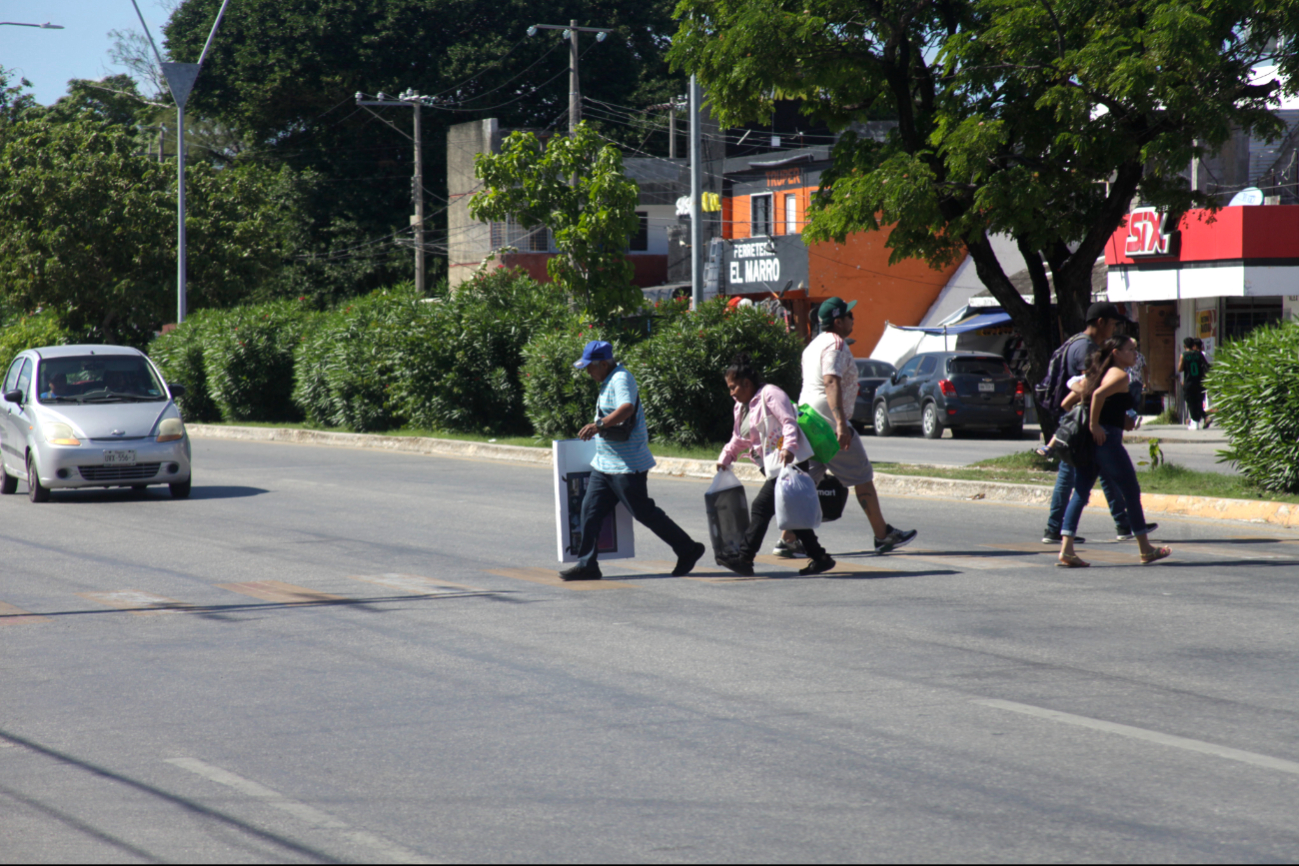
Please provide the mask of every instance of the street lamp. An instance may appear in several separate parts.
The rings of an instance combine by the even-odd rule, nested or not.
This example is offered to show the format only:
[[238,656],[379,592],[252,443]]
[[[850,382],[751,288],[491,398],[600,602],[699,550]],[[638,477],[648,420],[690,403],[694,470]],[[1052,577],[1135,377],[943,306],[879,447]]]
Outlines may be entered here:
[[6,22],[0,22],[0,25],[22,26],[35,27],[41,29],[66,29],[61,25],[55,25],[48,22],[40,24],[17,22]]

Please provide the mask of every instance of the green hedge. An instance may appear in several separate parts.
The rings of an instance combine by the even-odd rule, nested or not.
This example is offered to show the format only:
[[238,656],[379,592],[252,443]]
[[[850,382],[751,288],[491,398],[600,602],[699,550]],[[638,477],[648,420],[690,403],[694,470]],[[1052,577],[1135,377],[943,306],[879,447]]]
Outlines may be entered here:
[[221,420],[220,412],[209,393],[204,362],[204,347],[205,325],[212,311],[203,310],[191,314],[177,328],[154,339],[148,347],[148,355],[158,366],[169,383],[177,383],[184,386],[185,394],[176,400],[183,418],[191,422],[208,422]]
[[305,334],[295,355],[293,400],[309,422],[323,426],[344,427],[359,432],[382,431],[403,423],[391,394],[395,382],[403,373],[399,348],[410,332],[423,332],[422,322],[430,317],[432,304],[422,303],[408,285],[391,290],[380,290],[321,316]]
[[21,317],[0,331],[0,369],[6,370],[17,354],[28,349],[49,346],[64,345],[70,341],[71,336],[53,310],[47,310],[40,313]]
[[1246,337],[1219,346],[1205,384],[1216,410],[1213,419],[1228,435],[1231,445],[1220,455],[1236,464],[1244,475],[1266,490],[1299,493],[1299,372],[1299,322],[1289,322],[1276,326],[1258,328]]

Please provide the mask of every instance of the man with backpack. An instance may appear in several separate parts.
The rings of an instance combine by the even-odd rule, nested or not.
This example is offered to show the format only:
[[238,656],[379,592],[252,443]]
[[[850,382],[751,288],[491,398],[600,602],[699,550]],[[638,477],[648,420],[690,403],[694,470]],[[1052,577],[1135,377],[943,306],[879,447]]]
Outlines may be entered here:
[[1202,425],[1207,427],[1208,423],[1204,410],[1204,395],[1203,381],[1210,365],[1203,351],[1203,342],[1197,338],[1188,336],[1184,340],[1184,351],[1178,360],[1177,371],[1183,378],[1183,392],[1189,415],[1188,429],[1200,429]]
[[[1087,312],[1085,329],[1072,337],[1053,354],[1048,366],[1047,376],[1035,391],[1040,411],[1057,419],[1061,411],[1061,404],[1068,391],[1068,380],[1085,372],[1088,357],[1112,336],[1119,323],[1132,323],[1112,302],[1092,303]],[[1075,483],[1075,468],[1061,460],[1052,496],[1046,529],[1042,540],[1044,544],[1060,544],[1063,516]],[[1130,540],[1133,536],[1122,494],[1102,475],[1100,482],[1114,521],[1118,540]],[[1081,543],[1082,539],[1075,536],[1074,543]]]

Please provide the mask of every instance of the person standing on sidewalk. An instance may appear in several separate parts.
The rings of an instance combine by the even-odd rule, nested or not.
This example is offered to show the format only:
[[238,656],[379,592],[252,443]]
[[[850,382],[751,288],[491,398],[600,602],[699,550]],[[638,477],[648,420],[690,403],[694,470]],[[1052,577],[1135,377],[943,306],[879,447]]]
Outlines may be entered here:
[[885,521],[873,481],[873,468],[860,437],[849,423],[858,394],[858,379],[856,363],[846,341],[855,326],[852,310],[857,301],[847,303],[838,297],[831,297],[819,307],[822,332],[807,345],[802,354],[802,388],[798,403],[808,405],[832,423],[839,441],[840,450],[827,466],[829,472],[845,485],[853,488],[874,533],[874,549],[878,556],[909,544],[917,536],[917,530],[897,530]]
[[[1112,338],[1117,324],[1131,322],[1112,302],[1092,303],[1087,312],[1085,329],[1070,339],[1066,347],[1065,366],[1067,377],[1071,379],[1084,373],[1089,356],[1100,349],[1101,344]],[[1060,544],[1062,523],[1076,480],[1075,468],[1062,460],[1059,466],[1056,483],[1051,498],[1047,523],[1042,540],[1044,544]],[[1100,482],[1115,524],[1117,540],[1131,540],[1133,536],[1122,494],[1105,475],[1101,475]],[[1085,539],[1075,536],[1073,543],[1083,543]]]
[[1179,358],[1176,371],[1182,375],[1184,396],[1190,418],[1188,429],[1200,429],[1205,419],[1203,379],[1209,368],[1208,361],[1202,350],[1203,344],[1199,339],[1187,336],[1184,340],[1184,351]]
[[[740,456],[747,455],[762,468],[766,479],[751,507],[750,521],[739,554],[719,554],[718,561],[737,574],[751,577],[754,573],[753,564],[775,511],[776,485],[781,469],[792,462],[805,472],[813,454],[812,447],[798,427],[796,413],[786,393],[777,386],[765,383],[748,353],[741,353],[734,358],[725,372],[726,385],[735,403],[732,437],[724,447],[716,464],[718,471],[726,469]],[[792,530],[811,561],[799,574],[814,575],[832,570],[837,562],[823,549],[813,529]]]
[[647,473],[656,463],[649,449],[645,418],[636,381],[626,368],[615,361],[611,344],[604,341],[590,341],[573,367],[585,370],[600,386],[595,422],[583,426],[577,436],[585,442],[598,437],[597,451],[581,511],[582,534],[576,565],[559,572],[559,576],[566,581],[601,579],[602,575],[597,563],[597,541],[604,520],[620,501],[635,518],[671,547],[678,558],[672,576],[688,575],[707,548],[701,543],[696,542],[647,496]]

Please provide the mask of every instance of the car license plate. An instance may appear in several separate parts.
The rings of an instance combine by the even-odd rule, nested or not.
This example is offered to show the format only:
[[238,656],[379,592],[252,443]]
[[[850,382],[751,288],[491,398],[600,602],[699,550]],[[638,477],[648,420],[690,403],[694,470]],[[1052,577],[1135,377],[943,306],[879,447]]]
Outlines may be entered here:
[[136,450],[105,450],[103,453],[103,461],[105,466],[131,466],[136,464]]
[[978,382],[978,388],[980,392],[991,392],[995,391],[995,383],[991,382]]

